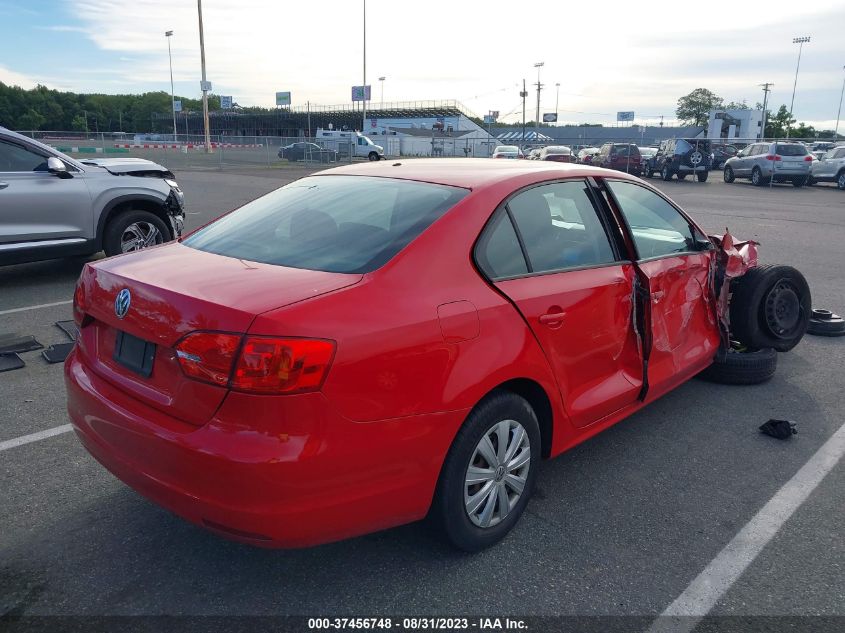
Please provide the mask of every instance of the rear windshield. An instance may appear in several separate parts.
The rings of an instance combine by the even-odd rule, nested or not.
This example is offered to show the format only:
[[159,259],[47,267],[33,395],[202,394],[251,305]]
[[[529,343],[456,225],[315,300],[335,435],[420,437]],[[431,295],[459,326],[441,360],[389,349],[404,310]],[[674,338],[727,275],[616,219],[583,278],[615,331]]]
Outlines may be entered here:
[[806,146],[799,144],[778,144],[776,147],[776,154],[783,156],[804,156],[808,154]]
[[562,154],[566,155],[571,154],[571,148],[564,146],[550,146],[546,148],[547,154]]
[[384,264],[467,194],[469,190],[453,187],[385,178],[354,176],[313,176],[298,180],[253,201],[214,222],[185,239],[183,243],[192,248],[225,256],[269,264],[339,273],[363,273],[372,271]]
[[499,146],[495,148],[495,152],[516,152],[518,151],[518,147],[514,146]]

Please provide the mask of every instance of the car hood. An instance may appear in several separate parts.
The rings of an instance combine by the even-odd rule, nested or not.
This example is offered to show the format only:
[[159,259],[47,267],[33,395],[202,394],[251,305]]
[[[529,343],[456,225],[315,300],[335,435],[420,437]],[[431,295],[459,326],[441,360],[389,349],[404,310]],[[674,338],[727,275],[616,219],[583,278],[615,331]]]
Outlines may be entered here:
[[128,158],[115,158],[87,159],[79,161],[84,165],[89,165],[103,168],[115,175],[133,174],[134,175],[151,175],[172,176],[172,172],[165,167],[152,161],[139,158]]

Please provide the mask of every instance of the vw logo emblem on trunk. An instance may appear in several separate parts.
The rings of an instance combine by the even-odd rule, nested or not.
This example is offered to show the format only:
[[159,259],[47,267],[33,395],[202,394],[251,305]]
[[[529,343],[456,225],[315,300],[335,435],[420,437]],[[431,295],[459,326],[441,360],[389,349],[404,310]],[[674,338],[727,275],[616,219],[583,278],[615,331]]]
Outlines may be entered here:
[[115,314],[119,319],[123,319],[127,313],[131,302],[131,296],[130,292],[126,287],[117,294],[115,301]]

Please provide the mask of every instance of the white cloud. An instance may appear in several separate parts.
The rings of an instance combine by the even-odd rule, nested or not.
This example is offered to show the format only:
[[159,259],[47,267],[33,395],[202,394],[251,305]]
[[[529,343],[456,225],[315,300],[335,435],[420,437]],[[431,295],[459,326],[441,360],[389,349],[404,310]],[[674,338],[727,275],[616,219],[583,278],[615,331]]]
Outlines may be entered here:
[[[845,15],[841,0],[815,0],[795,15],[793,0],[769,0],[763,12],[758,3],[734,3],[728,13],[703,11],[700,4],[679,3],[671,12],[645,10],[627,0],[596,3],[540,1],[527,10],[510,2],[453,2],[434,0],[424,5],[395,0],[368,0],[368,78],[375,100],[380,100],[379,76],[387,76],[384,89],[385,100],[457,99],[479,114],[493,108],[521,118],[520,88],[522,77],[529,83],[528,117],[535,113],[535,62],[542,60],[543,112],[555,107],[555,83],[559,82],[561,119],[572,121],[608,121],[617,110],[635,109],[639,114],[672,118],[678,97],[698,87],[708,87],[729,100],[747,100],[751,106],[762,96],[757,83],[775,81],[772,99],[778,104],[789,101],[797,51],[790,37],[811,34],[814,40],[804,48],[795,115],[824,120],[836,115],[843,51],[841,28]],[[362,82],[361,0],[315,0],[304,4],[271,0],[205,0],[203,5],[208,76],[218,94],[232,94],[240,104],[272,105],[275,90],[292,90],[294,103],[348,103],[350,86]],[[171,42],[177,91],[190,97],[199,95],[200,64],[196,3],[167,0],[137,0],[127,3],[104,0],[79,0],[69,6],[92,41],[102,50],[116,53],[100,67],[132,56],[131,77],[124,62],[116,72],[115,81],[130,81],[170,89],[165,30],[175,30]]]
[[25,89],[34,88],[38,82],[29,77],[6,68],[0,65],[0,82],[12,86],[18,86]]

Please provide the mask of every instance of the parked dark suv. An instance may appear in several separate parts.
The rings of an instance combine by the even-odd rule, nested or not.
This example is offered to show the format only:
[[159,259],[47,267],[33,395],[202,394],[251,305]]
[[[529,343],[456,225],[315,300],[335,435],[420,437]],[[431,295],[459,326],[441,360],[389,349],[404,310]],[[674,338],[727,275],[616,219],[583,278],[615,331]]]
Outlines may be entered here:
[[650,177],[656,172],[660,173],[663,180],[670,180],[675,174],[679,180],[683,180],[687,175],[695,174],[700,182],[706,182],[712,166],[711,144],[709,140],[693,139],[669,139],[661,143],[657,153],[649,163],[644,176]]
[[593,157],[591,164],[594,166],[618,170],[638,176],[641,174],[641,156],[637,144],[621,143],[607,143],[601,146],[599,154]]

